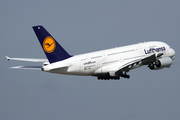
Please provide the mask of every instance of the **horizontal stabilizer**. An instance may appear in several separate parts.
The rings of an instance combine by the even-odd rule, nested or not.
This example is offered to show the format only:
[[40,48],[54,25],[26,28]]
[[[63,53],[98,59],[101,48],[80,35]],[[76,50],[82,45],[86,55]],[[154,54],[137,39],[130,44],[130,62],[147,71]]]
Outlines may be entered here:
[[12,60],[24,61],[31,62],[47,62],[49,60],[45,59],[41,59],[31,58],[11,58],[7,56],[6,55],[6,59],[9,60],[7,61]]
[[12,67],[10,68],[17,69],[28,69],[37,70],[41,70],[42,66],[14,66],[16,67]]

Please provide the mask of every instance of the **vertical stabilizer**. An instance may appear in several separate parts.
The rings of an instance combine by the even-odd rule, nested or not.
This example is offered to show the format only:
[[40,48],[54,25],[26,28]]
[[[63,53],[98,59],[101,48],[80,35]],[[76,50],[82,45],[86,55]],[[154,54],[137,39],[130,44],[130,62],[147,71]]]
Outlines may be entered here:
[[42,47],[44,52],[45,52],[46,56],[48,59],[50,63],[51,63],[64,60],[70,57],[71,57],[59,43],[53,38],[43,26],[33,26],[33,29]]

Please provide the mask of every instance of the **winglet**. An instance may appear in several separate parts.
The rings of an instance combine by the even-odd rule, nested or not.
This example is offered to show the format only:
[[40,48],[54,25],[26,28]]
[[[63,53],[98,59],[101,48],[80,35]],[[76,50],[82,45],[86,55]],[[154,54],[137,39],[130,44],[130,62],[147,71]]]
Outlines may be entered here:
[[8,62],[10,59],[10,57],[6,56],[5,56]]

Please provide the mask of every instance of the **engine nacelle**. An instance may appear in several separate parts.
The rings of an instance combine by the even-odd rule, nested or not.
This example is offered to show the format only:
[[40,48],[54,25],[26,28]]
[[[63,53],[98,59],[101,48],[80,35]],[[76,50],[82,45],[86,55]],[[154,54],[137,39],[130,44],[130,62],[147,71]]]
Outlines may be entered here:
[[152,70],[158,70],[166,67],[170,67],[172,63],[172,59],[169,57],[164,57],[158,60],[154,63],[150,63],[148,67]]

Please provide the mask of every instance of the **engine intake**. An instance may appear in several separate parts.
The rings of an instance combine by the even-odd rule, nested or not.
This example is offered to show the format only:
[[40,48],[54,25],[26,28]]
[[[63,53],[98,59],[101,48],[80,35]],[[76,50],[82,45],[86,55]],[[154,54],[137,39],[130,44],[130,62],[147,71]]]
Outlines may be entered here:
[[169,57],[164,57],[158,60],[155,60],[157,61],[153,64],[154,63],[150,63],[148,67],[152,70],[158,70],[166,67],[170,67],[172,63],[172,59]]

